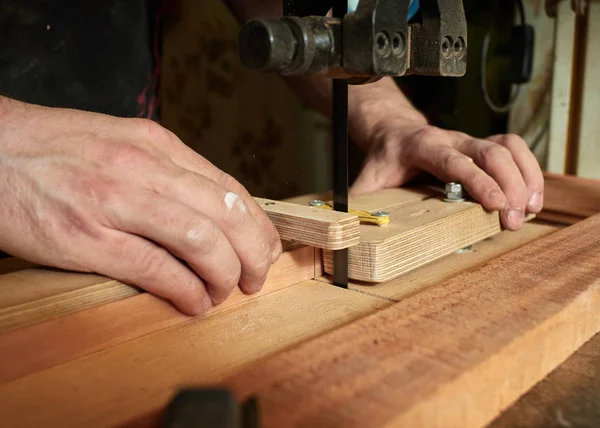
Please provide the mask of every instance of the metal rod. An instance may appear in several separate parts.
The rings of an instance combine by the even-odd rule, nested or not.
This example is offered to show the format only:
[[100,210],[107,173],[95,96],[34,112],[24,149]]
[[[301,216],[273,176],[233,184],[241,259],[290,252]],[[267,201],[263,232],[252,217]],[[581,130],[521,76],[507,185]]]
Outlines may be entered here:
[[[334,210],[344,212],[348,212],[348,85],[346,81],[342,80],[334,79],[332,91],[332,131],[333,153],[333,178]],[[348,288],[348,249],[340,250],[334,252],[334,270],[333,281],[336,286]],[[343,18],[349,8],[346,0],[342,1],[336,0],[333,3],[333,16],[339,18]]]

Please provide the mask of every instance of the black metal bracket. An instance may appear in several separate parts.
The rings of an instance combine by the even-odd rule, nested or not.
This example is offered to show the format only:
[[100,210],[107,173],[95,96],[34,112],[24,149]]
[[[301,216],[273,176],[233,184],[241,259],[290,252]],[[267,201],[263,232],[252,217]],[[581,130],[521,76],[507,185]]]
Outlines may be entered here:
[[251,69],[276,72],[282,75],[315,75],[346,80],[352,84],[370,83],[384,76],[401,76],[407,74],[416,74],[446,76],[461,76],[466,73],[467,57],[467,24],[462,0],[420,0],[420,19],[408,24],[408,13],[411,0],[360,0],[356,11],[342,16],[325,17],[334,2],[329,1],[305,0],[300,1],[283,0],[284,16],[276,19],[251,20],[242,29],[239,35],[239,51],[241,62]]

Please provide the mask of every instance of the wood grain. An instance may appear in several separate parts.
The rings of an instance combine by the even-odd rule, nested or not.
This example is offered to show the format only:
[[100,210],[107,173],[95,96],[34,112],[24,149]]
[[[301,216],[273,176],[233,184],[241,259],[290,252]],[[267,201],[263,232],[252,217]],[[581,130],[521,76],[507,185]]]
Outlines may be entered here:
[[[111,279],[100,276],[44,269],[32,269],[0,276],[0,333],[17,328],[21,328],[96,306],[116,301],[139,294],[141,290]],[[319,276],[322,272],[320,257],[315,254],[316,250],[310,247],[303,247],[290,251],[284,252],[280,258],[271,268],[262,292],[269,292],[275,287],[282,287]],[[247,297],[237,288],[224,304],[226,306],[237,303]]]
[[[85,357],[5,383],[0,385],[0,426],[13,428],[46,426],[81,427],[123,426],[125,422],[165,406],[176,390],[184,385],[216,382],[237,368],[289,346],[309,339],[387,306],[390,302],[375,297],[363,295],[315,281],[307,281],[274,292],[202,318],[196,318]],[[121,329],[128,329],[127,321],[122,319]],[[90,317],[88,326],[93,328],[94,320]],[[30,351],[38,349],[33,342]],[[100,321],[96,321],[96,328],[101,328]]]
[[[388,281],[414,269],[501,232],[501,223],[497,212],[487,212],[478,204],[470,202],[448,203],[435,197],[426,200],[405,204],[395,207],[387,205],[386,211],[390,213],[390,224],[382,227],[367,225],[360,225],[360,243],[349,249],[349,277],[353,280],[369,282],[379,282]],[[325,273],[333,274],[333,252],[323,251]],[[390,189],[401,193],[403,189]],[[384,196],[390,198],[391,192]],[[381,201],[377,206],[383,206]]]
[[346,213],[324,210],[313,207],[300,205],[291,203],[260,198],[254,198],[265,211],[275,226],[282,240],[294,242],[322,249],[335,250],[347,248],[357,244],[359,239],[359,221],[357,216]]
[[488,423],[569,356],[600,329],[600,216],[595,216],[532,243],[492,261],[473,272],[462,275],[349,325],[245,368],[222,384],[242,398],[255,395],[261,405],[263,427],[336,426],[479,427]]
[[[110,304],[99,305],[84,311],[80,310],[58,318],[52,318],[45,322],[37,323],[26,323],[27,327],[0,333],[0,355],[19,355],[19,358],[6,359],[0,366],[0,382],[4,382],[90,354],[191,319],[181,314],[168,303],[147,293],[143,293],[134,297],[120,300]],[[321,272],[314,270],[315,250],[308,246],[292,252],[283,253],[279,261],[273,266],[261,291],[253,295],[245,295],[237,288],[223,304],[211,309],[210,313],[219,312],[248,300],[262,296],[312,278]]]

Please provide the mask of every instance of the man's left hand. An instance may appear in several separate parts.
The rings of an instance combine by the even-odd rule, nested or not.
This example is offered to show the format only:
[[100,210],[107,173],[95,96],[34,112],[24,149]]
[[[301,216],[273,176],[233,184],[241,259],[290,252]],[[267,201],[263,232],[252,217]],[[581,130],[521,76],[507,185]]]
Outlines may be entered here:
[[351,189],[351,195],[404,185],[421,171],[427,172],[446,182],[458,182],[487,210],[500,212],[502,223],[509,230],[521,229],[526,213],[540,213],[543,203],[544,181],[539,164],[523,139],[516,135],[498,135],[479,140],[461,132],[443,130],[432,126],[420,124],[408,126],[399,126],[389,119],[388,123],[379,123],[378,130],[369,145],[370,149],[363,170]]

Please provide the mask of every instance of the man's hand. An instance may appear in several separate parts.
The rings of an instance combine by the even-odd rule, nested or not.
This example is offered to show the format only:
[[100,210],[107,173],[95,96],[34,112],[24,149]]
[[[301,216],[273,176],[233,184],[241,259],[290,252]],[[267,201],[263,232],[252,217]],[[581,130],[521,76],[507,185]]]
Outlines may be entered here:
[[139,119],[122,119],[79,111],[38,107],[0,97],[0,249],[19,257],[41,264],[74,270],[100,273],[143,288],[172,302],[185,313],[195,316],[222,302],[237,285],[246,293],[257,292],[264,283],[269,267],[281,254],[281,246],[277,232],[262,208],[258,206],[242,185],[184,145],[175,135],[153,122]]
[[423,124],[415,125],[400,125],[391,120],[379,122],[363,171],[352,187],[352,193],[357,194],[384,188],[401,186],[423,170],[442,180],[460,182],[471,195],[488,210],[500,212],[502,223],[508,230],[517,230],[521,228],[526,213],[538,213],[542,210],[544,183],[543,176],[537,161],[523,140],[515,135],[498,135],[483,139],[477,139],[463,133],[444,130]]

